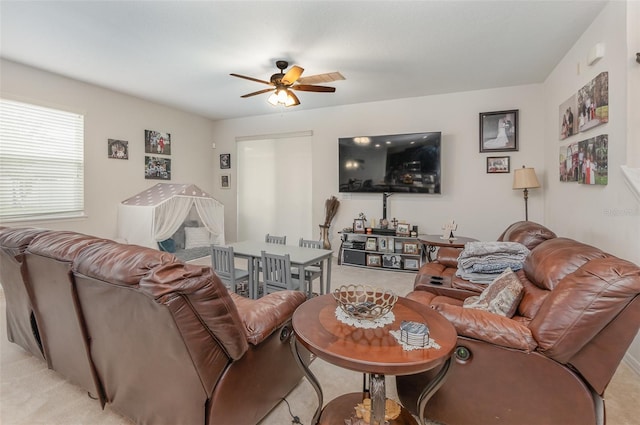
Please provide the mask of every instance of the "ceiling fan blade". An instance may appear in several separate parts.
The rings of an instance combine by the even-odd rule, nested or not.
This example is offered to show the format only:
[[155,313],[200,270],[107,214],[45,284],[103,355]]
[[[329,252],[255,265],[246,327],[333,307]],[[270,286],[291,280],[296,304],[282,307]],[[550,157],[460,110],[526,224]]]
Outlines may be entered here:
[[282,78],[282,83],[288,86],[296,82],[300,77],[304,70],[304,69],[298,66],[294,65]]
[[272,83],[264,80],[262,80],[255,78],[242,75],[233,73],[232,73],[229,75],[236,77],[244,79],[269,85],[272,85]]
[[267,88],[269,89],[265,89],[258,91],[246,94],[241,96],[241,98],[245,98],[273,91],[275,89],[271,88]]
[[298,79],[298,83],[303,84],[309,84],[330,83],[336,81],[345,80],[345,78],[341,73],[336,71],[337,72],[333,72],[302,77]]
[[301,84],[297,84],[289,88],[296,90],[302,91],[317,92],[334,92],[336,91],[335,87],[322,86],[312,85]]

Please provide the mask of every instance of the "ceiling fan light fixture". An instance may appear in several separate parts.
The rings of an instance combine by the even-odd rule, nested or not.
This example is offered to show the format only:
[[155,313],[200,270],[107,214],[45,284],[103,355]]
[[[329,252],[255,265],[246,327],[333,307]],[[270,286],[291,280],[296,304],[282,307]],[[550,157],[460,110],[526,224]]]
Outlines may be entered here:
[[298,98],[292,92],[285,88],[281,88],[274,91],[268,99],[269,103],[274,106],[282,105],[286,107],[299,105],[300,103]]

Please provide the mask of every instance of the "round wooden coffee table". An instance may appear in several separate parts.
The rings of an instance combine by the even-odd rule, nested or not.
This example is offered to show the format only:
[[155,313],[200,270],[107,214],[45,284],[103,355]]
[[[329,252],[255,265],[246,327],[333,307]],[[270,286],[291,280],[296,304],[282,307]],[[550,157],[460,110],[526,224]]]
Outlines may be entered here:
[[[422,407],[439,387],[449,368],[450,360],[456,344],[456,332],[453,326],[442,316],[433,309],[407,298],[399,297],[393,311],[396,321],[386,326],[373,329],[359,328],[342,323],[335,316],[337,304],[332,295],[328,294],[310,299],[295,310],[292,321],[295,334],[291,341],[294,356],[318,395],[319,405],[315,413],[312,423],[327,425],[341,423],[353,415],[355,405],[362,402],[363,393],[352,393],[341,396],[332,401],[323,409],[322,390],[317,380],[298,354],[298,343],[323,360],[344,368],[369,374],[370,394],[372,401],[372,412],[379,411],[381,405],[383,410],[385,401],[384,374],[407,375],[423,372],[440,366],[441,370],[436,377],[423,391],[418,403]],[[403,320],[420,322],[428,324],[431,337],[440,345],[439,349],[428,348],[424,349],[405,351],[389,331],[398,330]],[[409,411],[403,408],[397,420],[390,421],[390,425],[409,424],[417,423]]]

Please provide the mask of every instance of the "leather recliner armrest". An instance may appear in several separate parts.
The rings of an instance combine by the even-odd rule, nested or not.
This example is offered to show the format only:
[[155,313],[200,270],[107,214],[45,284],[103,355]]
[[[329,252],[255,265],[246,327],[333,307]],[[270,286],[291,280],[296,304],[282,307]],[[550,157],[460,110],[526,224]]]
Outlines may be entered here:
[[456,329],[458,335],[464,336],[504,347],[530,352],[537,348],[537,343],[528,327],[519,322],[503,316],[476,309],[464,308],[460,306],[448,304],[434,304],[433,307],[452,323]]
[[240,317],[244,325],[247,341],[253,345],[258,345],[263,341],[282,325],[290,320],[296,308],[306,300],[306,296],[301,291],[280,291],[266,295],[256,300],[246,298],[234,293],[230,294],[237,308]]
[[441,264],[445,266],[450,267],[457,268],[458,264],[458,258],[462,250],[461,248],[447,247],[442,247],[438,249],[436,257],[436,261]]

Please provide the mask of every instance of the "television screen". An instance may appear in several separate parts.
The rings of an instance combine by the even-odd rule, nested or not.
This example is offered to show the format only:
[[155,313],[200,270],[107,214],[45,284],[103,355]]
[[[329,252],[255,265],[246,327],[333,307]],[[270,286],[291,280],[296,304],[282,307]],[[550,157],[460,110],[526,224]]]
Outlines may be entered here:
[[339,138],[339,192],[420,193],[441,194],[441,165],[440,161],[441,143],[441,132],[426,132],[407,134]]

